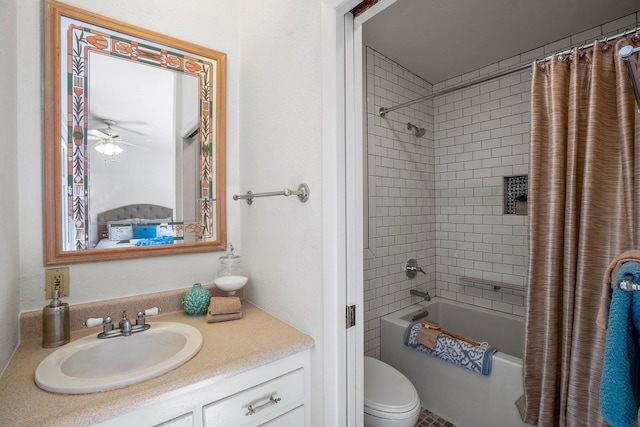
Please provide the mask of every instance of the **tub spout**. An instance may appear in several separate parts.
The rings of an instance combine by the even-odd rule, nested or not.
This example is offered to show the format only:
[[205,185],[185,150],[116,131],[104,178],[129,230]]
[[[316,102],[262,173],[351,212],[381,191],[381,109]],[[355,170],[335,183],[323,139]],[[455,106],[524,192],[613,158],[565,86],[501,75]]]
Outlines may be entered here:
[[428,290],[427,292],[423,292],[416,289],[411,289],[410,291],[410,295],[420,297],[427,301],[430,301],[431,299],[431,295],[430,297]]

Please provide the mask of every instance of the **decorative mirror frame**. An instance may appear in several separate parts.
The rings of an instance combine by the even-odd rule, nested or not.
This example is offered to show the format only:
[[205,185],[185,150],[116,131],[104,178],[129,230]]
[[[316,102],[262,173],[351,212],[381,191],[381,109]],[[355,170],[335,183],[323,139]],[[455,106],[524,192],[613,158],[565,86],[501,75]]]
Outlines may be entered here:
[[[45,265],[52,265],[124,259],[223,250],[226,246],[226,54],[67,5],[53,0],[47,0],[47,33],[45,91],[45,181],[44,185]],[[197,76],[200,81],[199,105],[200,163],[199,191],[201,196],[198,222],[190,226],[197,228],[203,237],[216,237],[211,240],[165,245],[101,249],[87,249],[89,229],[88,212],[88,172],[87,168],[88,132],[88,56],[91,51],[97,52]],[[62,151],[60,147],[60,126],[62,122],[61,99],[61,43],[67,43],[69,55],[67,80],[69,84],[67,120],[69,156],[66,160],[73,172],[67,178],[74,194],[62,195]],[[76,250],[63,250],[62,214],[62,197],[69,197],[69,218],[74,224]],[[123,34],[130,38],[112,36],[88,27],[69,26],[67,40],[61,40],[61,20],[63,16]],[[160,49],[153,44],[163,45],[167,49]],[[212,149],[215,141],[215,154]]]

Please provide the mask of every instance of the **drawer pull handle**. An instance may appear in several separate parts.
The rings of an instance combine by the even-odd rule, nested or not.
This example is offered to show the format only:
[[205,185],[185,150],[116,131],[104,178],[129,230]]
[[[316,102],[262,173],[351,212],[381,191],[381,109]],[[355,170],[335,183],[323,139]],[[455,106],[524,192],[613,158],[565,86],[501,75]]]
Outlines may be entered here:
[[261,411],[262,410],[272,406],[276,404],[281,401],[281,398],[276,398],[275,399],[273,395],[271,395],[268,401],[261,405],[254,407],[251,405],[248,406],[248,412],[244,415],[249,416],[255,414]]

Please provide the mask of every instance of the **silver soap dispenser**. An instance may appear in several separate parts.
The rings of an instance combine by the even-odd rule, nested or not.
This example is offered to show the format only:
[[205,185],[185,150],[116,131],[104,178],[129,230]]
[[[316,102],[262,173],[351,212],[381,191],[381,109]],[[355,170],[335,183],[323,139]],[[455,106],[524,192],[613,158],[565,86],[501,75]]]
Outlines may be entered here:
[[43,307],[43,341],[42,346],[45,348],[51,348],[60,346],[70,342],[70,332],[69,309],[68,303],[63,303],[59,298],[59,290],[54,290],[53,298],[49,305]]

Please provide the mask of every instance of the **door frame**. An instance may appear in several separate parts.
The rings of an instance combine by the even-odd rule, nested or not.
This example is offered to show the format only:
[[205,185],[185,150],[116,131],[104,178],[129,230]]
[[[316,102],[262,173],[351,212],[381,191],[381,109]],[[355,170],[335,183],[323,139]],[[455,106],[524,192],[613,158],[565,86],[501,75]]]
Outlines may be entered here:
[[[323,109],[323,199],[328,202],[323,204],[323,227],[336,233],[324,233],[323,252],[323,271],[325,275],[324,305],[326,309],[324,341],[324,425],[347,426],[362,426],[364,421],[364,384],[363,380],[364,346],[363,226],[364,180],[363,174],[364,156],[363,138],[365,109],[363,63],[362,24],[397,0],[382,0],[354,19],[350,11],[362,0],[324,0],[322,4]],[[356,305],[356,323],[354,327],[346,328],[345,311],[349,305]]]

